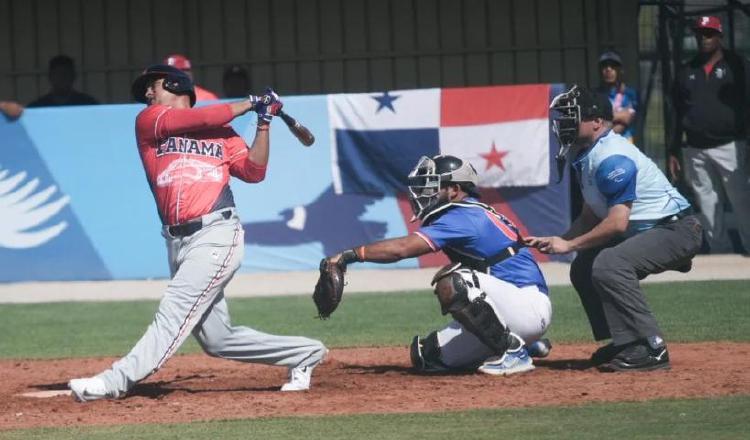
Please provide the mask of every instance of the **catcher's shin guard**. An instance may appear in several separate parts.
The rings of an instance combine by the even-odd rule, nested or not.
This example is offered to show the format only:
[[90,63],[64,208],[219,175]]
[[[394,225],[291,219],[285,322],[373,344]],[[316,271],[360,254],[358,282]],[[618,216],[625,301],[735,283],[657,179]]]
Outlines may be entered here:
[[426,373],[446,372],[450,369],[440,359],[440,347],[438,344],[436,332],[433,332],[423,339],[419,336],[415,336],[412,341],[410,347],[410,355],[412,366],[417,372]]
[[[450,313],[452,317],[462,325],[465,329],[473,334],[498,355],[502,355],[515,340],[506,325],[491,303],[487,299],[485,293],[480,291],[478,279],[472,271],[461,271],[451,273],[436,283],[435,292],[441,303],[443,315]],[[462,275],[471,273],[472,281],[470,286]],[[470,292],[468,287],[474,287],[474,291]]]

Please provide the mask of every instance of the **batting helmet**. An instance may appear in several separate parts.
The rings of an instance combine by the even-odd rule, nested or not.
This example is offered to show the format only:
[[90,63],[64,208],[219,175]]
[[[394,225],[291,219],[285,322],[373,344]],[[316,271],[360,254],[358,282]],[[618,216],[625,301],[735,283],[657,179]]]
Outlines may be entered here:
[[478,176],[476,170],[469,162],[450,155],[437,155],[432,158],[422,157],[408,176],[408,189],[410,202],[414,215],[412,221],[418,218],[422,219],[441,204],[439,198],[439,191],[442,185],[447,183],[460,185],[462,190],[472,196],[479,196],[475,189],[478,182]]
[[131,90],[133,97],[137,102],[148,103],[145,94],[150,82],[156,79],[164,78],[163,88],[171,93],[179,95],[188,95],[190,98],[190,103],[191,107],[195,105],[196,97],[194,86],[190,77],[182,71],[174,67],[166,65],[154,65],[149,67],[133,82]]

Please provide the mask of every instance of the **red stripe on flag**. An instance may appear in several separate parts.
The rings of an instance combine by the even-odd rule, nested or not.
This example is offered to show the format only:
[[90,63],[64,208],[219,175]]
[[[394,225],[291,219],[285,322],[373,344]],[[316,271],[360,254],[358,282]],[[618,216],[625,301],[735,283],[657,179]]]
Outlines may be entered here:
[[499,86],[462,88],[445,88],[441,90],[441,126],[463,126],[478,125],[532,119],[548,119],[550,84],[535,84],[530,85]]

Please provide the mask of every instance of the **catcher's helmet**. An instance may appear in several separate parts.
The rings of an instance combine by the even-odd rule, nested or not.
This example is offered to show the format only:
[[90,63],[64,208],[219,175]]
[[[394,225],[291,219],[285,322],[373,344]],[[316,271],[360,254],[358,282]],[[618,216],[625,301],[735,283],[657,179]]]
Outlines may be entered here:
[[133,82],[131,90],[133,97],[137,102],[148,103],[145,96],[146,90],[150,82],[156,79],[164,78],[163,88],[168,91],[175,94],[180,95],[184,94],[189,95],[191,107],[195,105],[196,97],[193,83],[190,77],[182,71],[174,67],[166,65],[153,65],[149,67]]
[[422,157],[408,176],[408,189],[410,202],[414,215],[412,220],[423,219],[430,212],[440,205],[439,200],[439,191],[442,185],[448,183],[458,183],[464,191],[473,196],[478,196],[475,188],[478,183],[478,176],[476,170],[468,161],[464,161],[455,156],[445,155],[437,155],[432,158]]

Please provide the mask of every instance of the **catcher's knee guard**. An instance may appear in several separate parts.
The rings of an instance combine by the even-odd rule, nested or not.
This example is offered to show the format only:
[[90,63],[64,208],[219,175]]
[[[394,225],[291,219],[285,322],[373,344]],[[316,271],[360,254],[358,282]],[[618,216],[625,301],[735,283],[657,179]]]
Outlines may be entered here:
[[[486,294],[480,290],[479,281],[476,275],[473,271],[462,270],[450,272],[437,281],[435,288],[435,293],[440,301],[443,315],[450,313],[453,318],[461,324],[465,329],[473,334],[498,355],[505,353],[513,339],[508,328],[494,308],[486,299]],[[471,281],[466,281],[465,276],[470,277]],[[468,291],[470,287],[474,289],[473,292]]]
[[419,336],[415,336],[412,341],[410,347],[410,355],[412,366],[417,372],[428,373],[444,372],[450,369],[440,359],[440,347],[438,344],[436,332],[432,332],[427,337],[423,338]]

